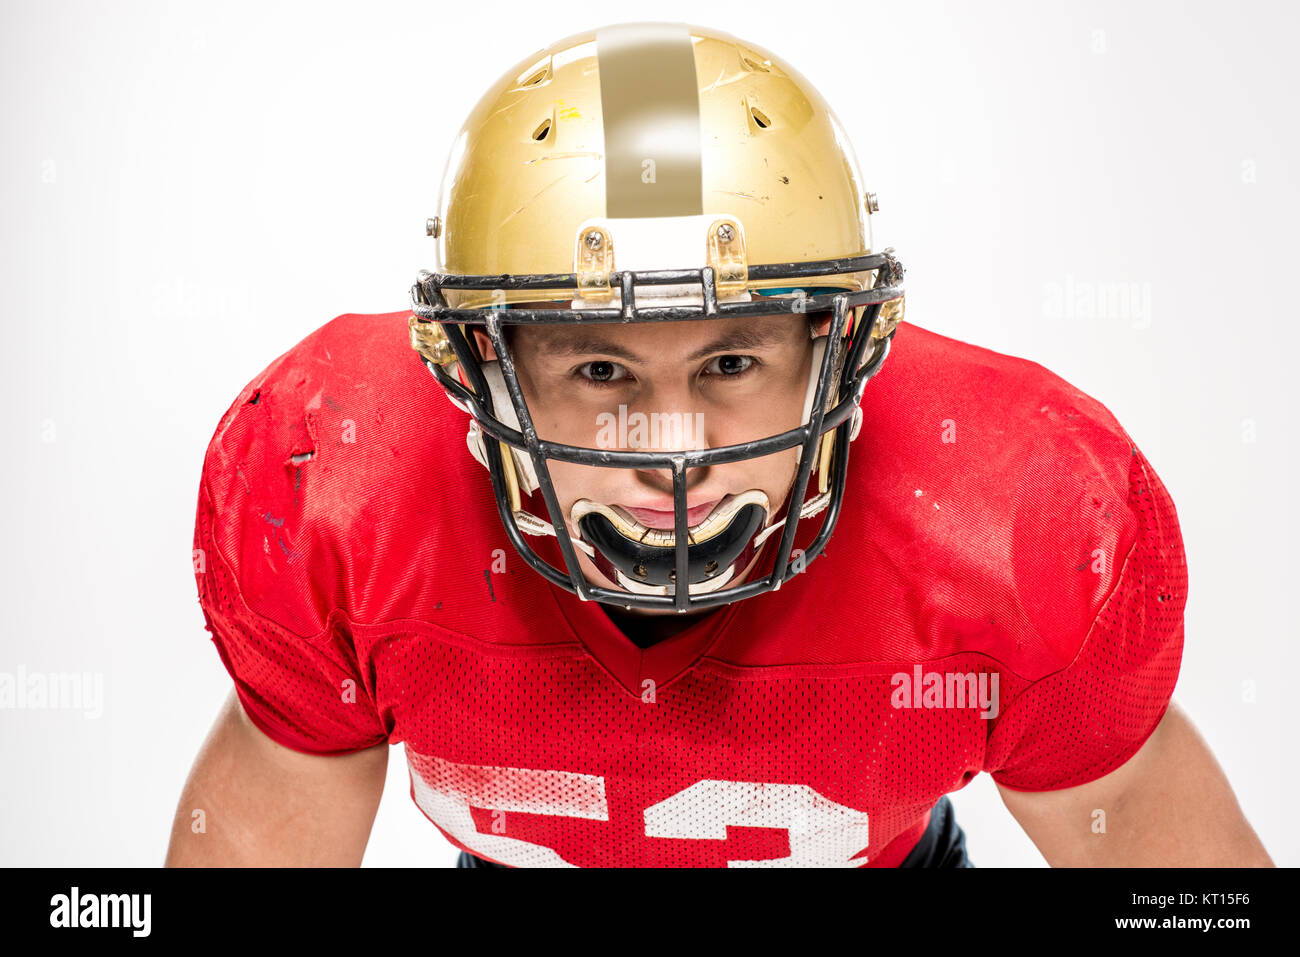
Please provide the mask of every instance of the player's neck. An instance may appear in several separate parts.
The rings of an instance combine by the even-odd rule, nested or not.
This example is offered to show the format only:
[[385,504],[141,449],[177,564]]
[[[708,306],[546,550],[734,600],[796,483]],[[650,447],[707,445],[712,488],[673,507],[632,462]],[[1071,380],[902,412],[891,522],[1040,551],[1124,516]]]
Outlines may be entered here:
[[638,647],[646,648],[670,638],[692,626],[712,610],[683,614],[647,614],[626,610],[617,606],[605,605],[605,610],[613,623]]

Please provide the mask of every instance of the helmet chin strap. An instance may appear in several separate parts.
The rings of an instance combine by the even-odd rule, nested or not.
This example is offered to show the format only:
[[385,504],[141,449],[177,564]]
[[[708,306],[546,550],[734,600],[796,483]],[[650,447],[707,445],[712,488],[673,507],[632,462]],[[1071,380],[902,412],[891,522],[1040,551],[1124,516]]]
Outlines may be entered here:
[[[573,506],[572,519],[584,538],[596,547],[595,566],[608,578],[633,591],[645,594],[675,594],[677,580],[675,535],[669,530],[646,528],[621,509],[583,500]],[[767,495],[756,489],[739,496],[728,496],[710,515],[688,532],[686,572],[689,590],[694,594],[716,590],[721,580],[727,580],[752,557],[754,535],[769,513]]]

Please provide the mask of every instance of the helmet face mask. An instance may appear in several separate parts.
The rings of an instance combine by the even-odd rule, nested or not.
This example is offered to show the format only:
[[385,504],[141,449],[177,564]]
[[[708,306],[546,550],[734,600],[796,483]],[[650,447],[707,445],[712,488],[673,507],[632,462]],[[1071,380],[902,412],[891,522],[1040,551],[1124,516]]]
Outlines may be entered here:
[[[540,277],[424,275],[414,290],[413,336],[426,363],[452,400],[471,414],[479,436],[503,523],[512,543],[530,565],[550,580],[582,597],[640,609],[685,611],[712,607],[778,588],[822,551],[839,515],[848,458],[842,451],[822,467],[821,509],[802,511],[805,518],[825,507],[827,512],[815,542],[800,556],[790,559],[799,516],[789,516],[791,503],[804,501],[824,436],[835,435],[835,447],[846,451],[862,390],[887,356],[890,338],[875,335],[882,303],[899,298],[901,267],[891,255],[882,252],[870,266],[896,279],[865,291],[823,294],[792,299],[765,298],[746,303],[719,303],[706,297],[701,307],[665,306],[637,309],[635,290],[640,283],[681,282],[681,271],[613,274],[622,289],[632,287],[631,308],[456,310],[440,303],[443,285],[495,283],[508,287],[540,278],[538,293],[562,281],[574,286],[573,275]],[[713,448],[650,452],[602,449],[549,442],[539,436],[506,333],[506,326],[560,323],[666,322],[823,311],[829,304],[830,326],[814,372],[816,384],[807,421],[794,429],[753,441]],[[619,529],[596,510],[584,507],[573,524],[591,527],[593,541],[574,540],[551,474],[551,460],[598,468],[663,470],[672,476],[674,524],[670,544],[660,544],[658,555],[640,555],[648,588],[634,590],[643,576],[625,574],[638,543],[623,534],[624,548],[610,547]],[[742,502],[714,534],[695,544],[691,539],[686,495],[692,469],[768,456],[789,449],[799,449],[799,465],[783,509],[787,514],[772,574],[761,580],[722,588],[748,565],[765,540],[753,540],[780,518],[756,502]],[[551,566],[523,537],[542,530],[522,512],[520,472],[529,469],[546,506],[548,531],[557,537],[566,568]],[[578,550],[624,571],[627,583],[622,590],[592,585],[582,573]],[[432,323],[437,324],[467,383],[451,376],[446,347],[440,347],[441,363],[431,358]],[[462,327],[482,329],[498,358],[484,362]],[[794,264],[785,277],[797,282],[808,269],[837,270],[839,263]],[[712,285],[709,267],[701,267],[697,281],[702,290]],[[856,306],[862,308],[860,321],[850,324]],[[676,589],[677,579],[691,582],[689,589]],[[499,376],[500,385],[489,384],[489,372]],[[734,538],[747,531],[737,551]]]
[[[827,256],[793,260],[762,216],[669,207],[662,218],[580,215],[568,243],[573,271],[533,271],[542,257],[522,255],[523,240],[480,244],[489,230],[478,229],[459,252],[453,237],[442,237],[450,259],[500,268],[513,248],[520,269],[474,273],[458,269],[423,272],[412,290],[411,343],[452,401],[473,417],[467,439],[471,452],[487,467],[505,532],[525,560],[549,581],[584,598],[650,611],[698,611],[777,589],[821,553],[838,519],[845,485],[849,444],[861,422],[859,404],[865,384],[881,368],[902,310],[902,266],[890,251],[871,253],[860,221],[856,243],[831,237]],[[603,327],[613,338],[636,323],[736,326],[791,314],[829,326],[815,341],[801,421],[794,428],[709,448],[698,442],[664,443],[655,451],[570,444],[539,433],[509,334],[521,327],[550,332],[561,326]],[[555,474],[574,469],[631,469],[671,477],[672,527],[617,504],[585,497],[562,503]],[[558,78],[557,61],[580,68],[582,48],[610,74],[618,73],[610,49],[644,55],[663,48],[663,30],[641,43],[631,26],[614,28],[615,37],[578,38],[553,46],[547,68]],[[483,194],[463,182],[481,182],[473,168],[475,139],[490,143],[502,134],[491,129],[473,136],[481,106],[463,131],[444,186],[443,210],[450,222],[464,222],[464,208]],[[791,479],[783,500],[774,500],[772,488],[709,487],[721,495],[701,506],[690,500],[701,475],[729,472],[724,466],[748,462],[750,479],[766,459]],[[792,557],[799,521],[826,512],[810,547]],[[525,536],[555,535],[562,565],[547,562]],[[682,26],[683,36],[728,50],[737,40]],[[534,83],[486,95],[528,103]],[[774,547],[770,571],[749,582],[744,579]],[[750,263],[750,246],[782,256],[776,261]],[[857,188],[852,162],[834,168]],[[781,115],[773,104],[767,126],[781,131]],[[764,60],[788,85],[802,81]],[[474,338],[490,342],[491,355],[479,351]],[[575,214],[582,214],[582,192],[574,194]],[[745,46],[744,63],[754,64],[754,48]],[[611,584],[594,584],[584,566]],[[628,486],[611,475],[603,487]],[[558,299],[566,308],[537,308]],[[757,148],[785,141],[766,137]],[[814,474],[817,494],[806,498]],[[489,123],[503,111],[488,109]]]

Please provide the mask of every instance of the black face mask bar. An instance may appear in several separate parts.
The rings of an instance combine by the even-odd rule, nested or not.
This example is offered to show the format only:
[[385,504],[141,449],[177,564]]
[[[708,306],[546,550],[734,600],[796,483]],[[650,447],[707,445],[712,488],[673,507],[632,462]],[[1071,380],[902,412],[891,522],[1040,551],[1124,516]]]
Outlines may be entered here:
[[[472,388],[472,392],[435,362],[422,360],[449,394],[472,411],[485,437],[484,445],[497,506],[509,540],[531,567],[555,584],[581,597],[631,608],[686,611],[710,608],[778,589],[822,552],[839,518],[847,471],[851,419],[867,383],[885,360],[894,331],[883,337],[866,366],[858,367],[875,330],[882,304],[904,295],[902,264],[889,249],[871,255],[811,262],[755,265],[748,269],[749,280],[801,279],[874,271],[873,287],[864,291],[826,293],[800,298],[760,298],[750,302],[718,303],[713,268],[611,272],[609,279],[622,292],[620,305],[582,310],[450,308],[441,290],[576,290],[579,284],[575,274],[462,275],[422,272],[411,292],[417,322],[439,322]],[[502,326],[670,321],[792,313],[812,315],[829,312],[832,318],[809,421],[799,427],[755,441],[709,449],[672,452],[638,452],[587,448],[540,440],[534,427]],[[592,585],[584,576],[547,465],[550,459],[591,466],[669,470],[673,475],[675,582],[688,582],[687,469],[760,457],[801,445],[799,468],[787,501],[787,515],[772,573],[762,579],[693,596],[688,586],[672,587],[673,595],[649,595]],[[528,544],[514,517],[500,444],[495,439],[530,455],[567,572],[552,566]],[[826,514],[813,544],[792,564],[790,557],[811,471],[823,434],[837,428]],[[477,355],[458,324],[483,327],[491,342],[521,429],[512,429],[495,416],[492,394]],[[636,308],[635,291],[640,286],[699,284],[703,305]],[[866,307],[844,355],[844,337],[854,306]],[[835,405],[826,412],[827,393],[836,367]]]

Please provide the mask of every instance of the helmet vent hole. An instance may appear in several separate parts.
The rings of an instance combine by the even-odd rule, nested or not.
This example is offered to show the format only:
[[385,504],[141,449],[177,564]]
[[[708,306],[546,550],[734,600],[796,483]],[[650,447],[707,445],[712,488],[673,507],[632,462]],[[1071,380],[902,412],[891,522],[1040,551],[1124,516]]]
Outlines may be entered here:
[[538,85],[548,78],[550,74],[550,63],[549,61],[531,71],[526,71],[516,82],[516,87],[526,87]]
[[742,62],[750,71],[767,73],[769,71],[767,67],[750,56],[742,53],[741,58]]
[[768,117],[756,107],[751,107],[750,112],[752,117],[757,125],[761,128],[765,129],[770,127],[771,123]]
[[536,141],[541,141],[545,139],[551,128],[551,119],[547,118],[535,129],[532,135],[532,139]]

